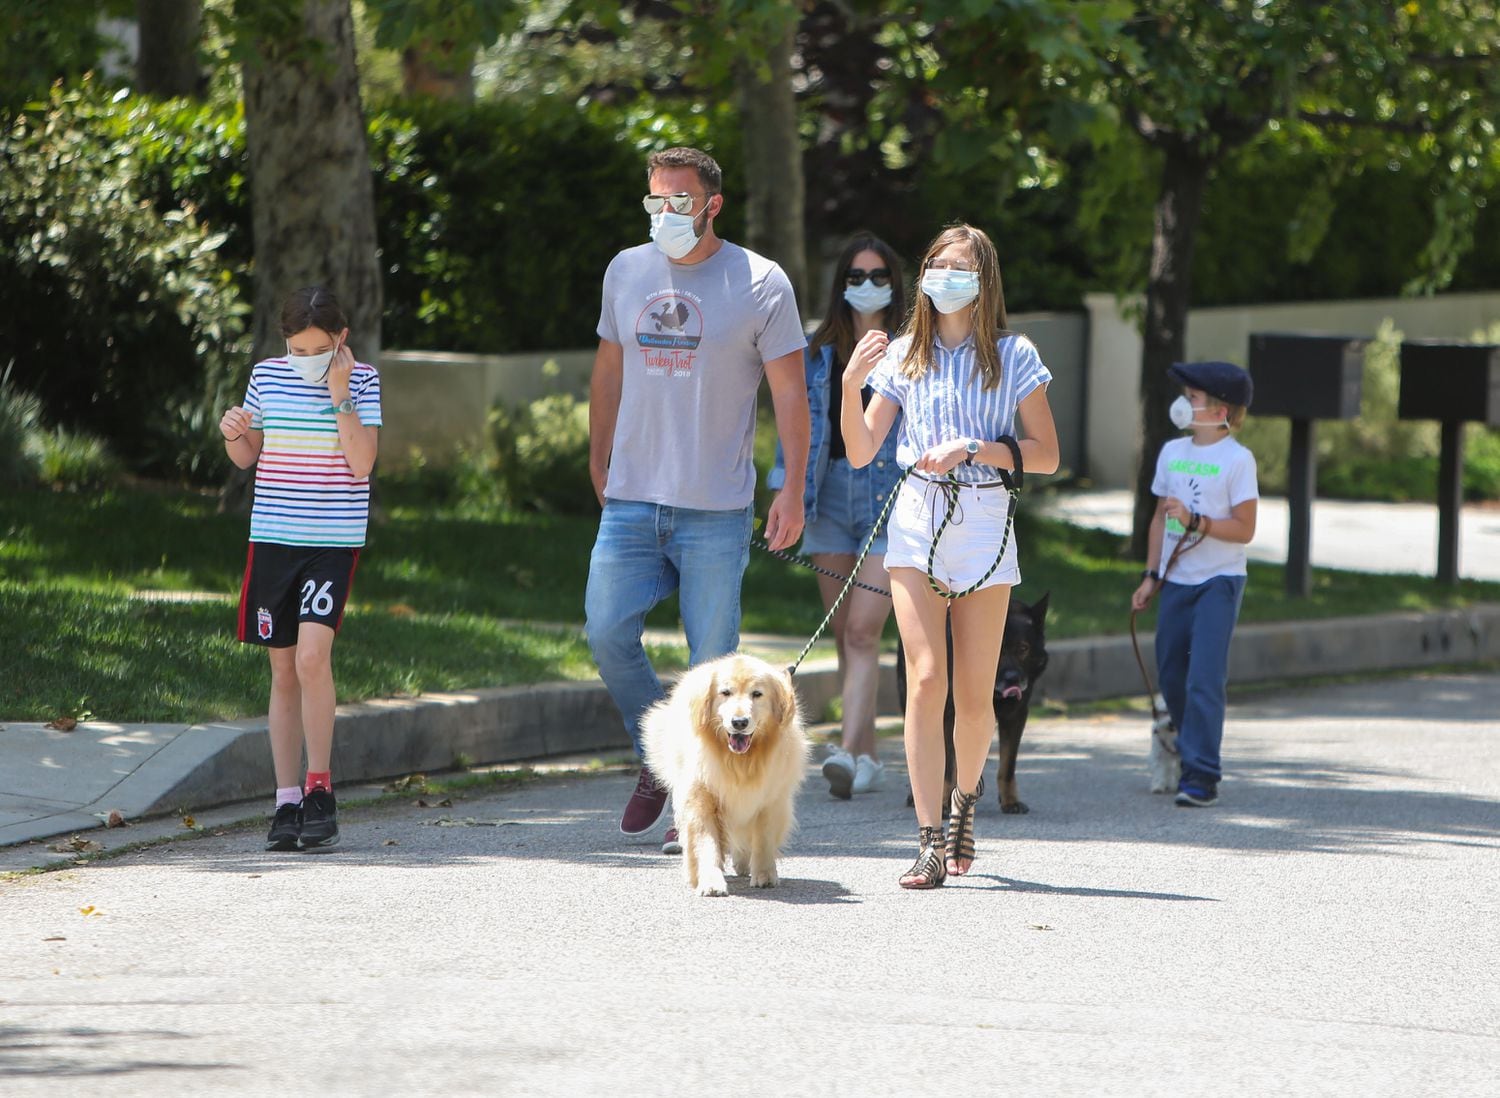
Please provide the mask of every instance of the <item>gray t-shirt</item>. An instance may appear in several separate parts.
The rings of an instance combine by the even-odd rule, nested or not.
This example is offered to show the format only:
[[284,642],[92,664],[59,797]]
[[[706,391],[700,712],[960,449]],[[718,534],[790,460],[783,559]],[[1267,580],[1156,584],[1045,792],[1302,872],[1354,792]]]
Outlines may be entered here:
[[623,346],[622,391],[605,494],[609,498],[704,510],[734,510],[751,504],[756,476],[752,459],[757,391],[766,362],[806,347],[791,283],[777,264],[728,241],[711,258],[695,265],[675,265],[650,242],[618,253],[605,272],[598,336]]

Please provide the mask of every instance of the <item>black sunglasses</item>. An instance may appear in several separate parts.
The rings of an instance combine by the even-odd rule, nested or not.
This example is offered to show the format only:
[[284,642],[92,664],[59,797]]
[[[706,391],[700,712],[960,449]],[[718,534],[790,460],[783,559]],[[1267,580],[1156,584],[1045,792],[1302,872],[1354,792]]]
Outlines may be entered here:
[[850,286],[858,286],[863,284],[867,278],[880,288],[889,285],[891,281],[891,270],[887,267],[880,267],[868,271],[858,268],[850,268],[846,273],[846,283]]

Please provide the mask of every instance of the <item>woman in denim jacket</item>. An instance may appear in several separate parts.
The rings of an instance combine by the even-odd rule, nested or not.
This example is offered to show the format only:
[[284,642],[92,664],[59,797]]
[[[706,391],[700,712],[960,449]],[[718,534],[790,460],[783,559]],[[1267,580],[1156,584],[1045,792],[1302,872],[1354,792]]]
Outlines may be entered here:
[[[889,246],[870,233],[856,233],[839,256],[826,313],[804,355],[812,428],[804,505],[806,521],[801,550],[826,569],[848,576],[900,474],[895,458],[898,430],[889,431],[877,457],[863,468],[853,469],[846,459],[840,427],[841,376],[855,343],[870,329],[895,330],[903,322],[905,297],[899,258]],[[879,670],[879,645],[892,605],[890,598],[852,587],[832,622],[841,672],[843,711],[841,747],[831,751],[822,768],[833,796],[843,799],[884,787],[884,766],[879,760],[874,727]],[[882,528],[857,577],[871,586],[889,589],[885,567],[886,535]],[[825,606],[831,606],[843,582],[820,575],[818,580]],[[768,485],[780,489],[786,477],[779,445]],[[870,389],[861,394],[868,402]]]

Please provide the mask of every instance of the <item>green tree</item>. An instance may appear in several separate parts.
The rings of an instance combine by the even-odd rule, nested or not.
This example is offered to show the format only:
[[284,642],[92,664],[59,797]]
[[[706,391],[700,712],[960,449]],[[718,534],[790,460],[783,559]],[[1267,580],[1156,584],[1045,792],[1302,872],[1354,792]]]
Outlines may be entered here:
[[1472,242],[1476,192],[1494,172],[1492,115],[1500,99],[1495,53],[1500,45],[1500,21],[1494,4],[1436,0],[1395,5],[1377,0],[1266,0],[1204,4],[1191,0],[1154,0],[1140,4],[1118,49],[1107,54],[1103,90],[1156,159],[1159,173],[1147,286],[1140,393],[1143,446],[1137,477],[1132,552],[1142,556],[1155,503],[1150,491],[1156,452],[1173,433],[1166,414],[1173,388],[1165,369],[1184,356],[1186,319],[1191,297],[1194,253],[1207,183],[1227,155],[1273,126],[1305,125],[1330,132],[1360,156],[1376,145],[1401,158],[1415,147],[1440,154],[1450,169],[1433,196],[1434,232],[1424,256],[1426,274],[1411,289],[1443,286]]
[[202,0],[136,0],[135,10],[139,36],[136,64],[136,86],[138,91],[163,98],[182,96],[201,97],[207,85],[200,61],[200,48],[203,18]]

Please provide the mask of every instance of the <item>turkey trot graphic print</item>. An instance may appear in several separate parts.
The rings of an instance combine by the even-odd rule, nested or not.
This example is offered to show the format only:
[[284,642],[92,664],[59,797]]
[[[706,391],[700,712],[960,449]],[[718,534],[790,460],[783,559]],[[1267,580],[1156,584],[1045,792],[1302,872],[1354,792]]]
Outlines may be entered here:
[[663,290],[650,296],[635,324],[636,338],[642,354],[646,373],[652,376],[691,376],[703,332],[703,319],[697,297],[677,290]]

